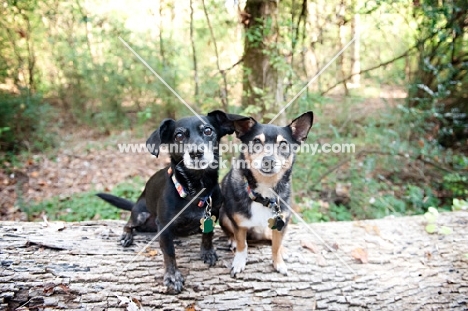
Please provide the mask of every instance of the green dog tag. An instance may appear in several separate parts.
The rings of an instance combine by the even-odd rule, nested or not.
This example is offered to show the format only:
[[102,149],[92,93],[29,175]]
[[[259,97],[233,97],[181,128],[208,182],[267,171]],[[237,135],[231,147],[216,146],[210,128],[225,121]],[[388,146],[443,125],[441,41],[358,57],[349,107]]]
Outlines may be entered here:
[[214,224],[216,220],[216,217],[214,216],[209,217],[211,218],[202,218],[200,221],[201,225],[200,227],[203,233],[209,233],[213,231],[214,229]]

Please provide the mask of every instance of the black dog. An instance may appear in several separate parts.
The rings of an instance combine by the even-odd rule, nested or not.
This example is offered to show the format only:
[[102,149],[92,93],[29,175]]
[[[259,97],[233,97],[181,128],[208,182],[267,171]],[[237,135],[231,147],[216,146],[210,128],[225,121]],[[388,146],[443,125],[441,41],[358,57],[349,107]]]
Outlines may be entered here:
[[[129,246],[133,240],[133,228],[142,231],[161,231],[159,241],[164,257],[165,268],[164,283],[168,288],[168,293],[178,293],[182,290],[184,279],[177,267],[173,240],[174,236],[186,236],[201,232],[201,222],[205,223],[202,236],[201,251],[201,257],[206,264],[213,266],[217,260],[217,256],[212,244],[213,230],[213,216],[218,217],[220,207],[222,203],[222,197],[218,183],[219,150],[218,145],[222,136],[234,133],[236,122],[248,120],[249,118],[236,115],[227,114],[221,111],[213,111],[206,116],[202,116],[203,122],[197,117],[189,117],[178,120],[166,119],[147,141],[147,146],[152,154],[158,156],[161,143],[167,145],[171,159],[171,164],[153,175],[147,182],[144,190],[135,204],[124,199],[107,194],[98,194],[99,197],[120,208],[132,211],[130,219],[124,228],[124,233],[121,238],[122,246]],[[195,200],[177,217],[175,216],[193,199]],[[167,224],[168,228],[164,229]]]
[[258,240],[272,240],[273,267],[282,274],[287,274],[287,268],[283,259],[282,241],[290,216],[290,211],[284,203],[290,204],[291,174],[295,156],[295,149],[306,139],[313,122],[313,112],[307,112],[294,120],[287,127],[259,124],[252,119],[242,121],[236,124],[236,133],[245,147],[231,170],[222,181],[222,192],[225,199],[220,212],[220,223],[223,229],[230,239],[232,248],[236,248],[236,253],[232,264],[231,273],[232,277],[244,270],[247,257],[247,239]]

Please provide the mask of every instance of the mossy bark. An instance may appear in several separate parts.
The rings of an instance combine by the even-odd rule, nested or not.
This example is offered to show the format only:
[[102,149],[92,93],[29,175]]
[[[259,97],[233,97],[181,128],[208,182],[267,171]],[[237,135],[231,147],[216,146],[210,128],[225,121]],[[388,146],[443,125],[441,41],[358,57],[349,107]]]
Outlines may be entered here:
[[[282,74],[278,67],[277,61],[280,57],[276,44],[279,36],[279,31],[277,22],[278,8],[276,1],[253,0],[248,0],[245,7],[244,22],[246,34],[244,43],[243,82],[243,89],[242,106],[252,111],[255,118],[260,121],[266,122],[270,121],[275,114],[280,111],[284,103]],[[276,123],[285,125],[285,118],[284,114],[278,118]]]

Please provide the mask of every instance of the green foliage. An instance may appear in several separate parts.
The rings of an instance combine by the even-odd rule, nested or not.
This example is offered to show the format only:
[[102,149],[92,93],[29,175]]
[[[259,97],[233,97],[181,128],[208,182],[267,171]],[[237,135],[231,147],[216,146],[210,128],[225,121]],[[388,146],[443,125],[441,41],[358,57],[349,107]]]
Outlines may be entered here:
[[424,190],[417,186],[412,185],[408,185],[406,196],[407,200],[411,205],[411,209],[414,213],[421,214],[425,210],[431,206],[436,206],[439,204],[439,200],[433,196],[431,189]]
[[[398,216],[424,214],[430,206],[439,206],[443,210],[449,210],[451,206],[450,198],[445,196],[448,192],[440,189],[450,190],[450,195],[459,194],[458,198],[467,196],[463,194],[465,187],[462,171],[466,168],[466,157],[440,147],[437,143],[419,137],[416,141],[412,135],[416,122],[420,121],[420,115],[416,115],[402,105],[395,107],[381,107],[377,116],[361,113],[364,101],[369,101],[362,98],[348,98],[345,102],[335,103],[329,99],[316,95],[308,94],[299,101],[300,107],[291,107],[290,118],[304,110],[313,110],[318,117],[309,135],[308,143],[354,143],[356,147],[356,154],[298,154],[294,170],[293,188],[299,197],[306,197],[313,202],[324,201],[330,208],[320,208],[320,204],[312,205],[304,201],[299,204],[303,207],[302,215],[309,221],[343,220],[377,218],[393,215]],[[346,198],[348,202],[342,203],[336,191],[339,184],[350,184]],[[460,173],[449,173],[434,166],[427,165],[424,161],[432,162],[443,167],[452,167]],[[334,112],[327,111],[329,106]],[[337,166],[342,160],[344,164]]]
[[374,214],[377,218],[381,218],[385,216],[392,215],[405,215],[407,209],[407,205],[405,201],[397,198],[390,194],[386,194],[378,198],[372,203],[372,207]]
[[301,209],[302,218],[307,222],[311,222],[344,221],[348,221],[353,220],[353,216],[349,209],[345,206],[332,204],[330,207],[326,208],[321,207],[319,202],[307,199],[301,202],[302,211]]
[[[30,220],[38,219],[40,215],[45,214],[49,220],[74,221],[82,221],[96,219],[120,219],[125,212],[105,202],[96,196],[96,192],[92,191],[74,195],[69,197],[64,198],[56,197],[30,206],[26,206],[23,210],[27,213]],[[136,178],[127,182],[118,185],[110,192],[114,195],[136,201],[141,192],[141,188],[143,184],[142,178]]]
[[468,202],[465,200],[453,199],[452,210],[455,211],[459,211],[468,210]]
[[[307,110],[313,110],[316,117],[308,142],[331,143],[355,143],[357,154],[299,154],[294,172],[294,188],[299,197],[307,197],[310,201],[303,200],[303,215],[309,221],[345,220],[425,213],[431,205],[446,209],[450,206],[441,193],[460,198],[466,198],[468,157],[458,154],[467,133],[467,82],[466,8],[463,1],[447,2],[424,0],[417,2],[380,0],[348,3],[336,1],[318,2],[305,10],[298,1],[279,1],[277,14],[238,22],[238,14],[228,15],[221,1],[207,0],[213,30],[209,29],[201,7],[195,3],[192,22],[170,2],[161,2],[160,12],[150,12],[152,19],[161,23],[150,28],[128,26],[133,15],[143,19],[145,15],[132,5],[130,13],[119,10],[103,12],[103,6],[97,1],[19,1],[3,0],[0,16],[0,86],[8,92],[0,94],[0,149],[15,153],[18,149],[40,150],[53,145],[50,116],[54,112],[40,97],[56,98],[70,120],[88,125],[101,132],[149,124],[156,126],[162,118],[183,116],[191,114],[165,85],[128,50],[118,37],[123,38],[162,78],[199,112],[222,108],[220,99],[225,91],[230,104],[222,109],[268,119],[276,114],[277,93],[265,87],[264,64],[277,74],[268,85],[281,84],[284,104],[296,95],[353,35],[354,14],[359,12],[361,19],[361,69],[376,68],[361,74],[361,88],[353,89],[338,81],[351,73],[354,54],[351,46],[287,109],[288,121]],[[34,206],[32,216],[46,209],[53,219],[83,219],[97,216],[117,217],[119,212],[88,193],[64,199],[57,199]],[[380,97],[386,86],[410,86],[410,100],[394,109],[395,101],[376,104],[365,97]],[[244,43],[258,49],[262,67],[255,71],[243,67],[247,59]],[[241,88],[245,77],[257,76],[259,80],[251,89]],[[338,184],[351,184],[344,201],[336,191]],[[383,66],[377,66],[400,55],[404,56]],[[253,98],[252,104],[244,105],[243,98]],[[213,39],[220,56],[216,60]],[[148,23],[138,20],[140,26]]]
[[0,152],[16,152],[26,149],[33,151],[41,150],[54,145],[54,135],[48,131],[48,124],[52,110],[50,106],[43,102],[42,98],[38,95],[30,95],[29,90],[24,90],[21,94],[17,95],[8,94],[0,91]]
[[[126,12],[114,12],[110,14],[102,14],[102,6],[97,2],[67,1],[47,0],[44,4],[33,1],[4,1],[1,6],[4,10],[0,16],[0,23],[9,27],[0,27],[0,49],[3,58],[0,64],[0,85],[5,80],[14,88],[30,88],[32,95],[37,89],[47,96],[60,99],[60,103],[69,115],[70,120],[91,125],[101,132],[106,132],[111,129],[131,127],[134,121],[138,126],[152,111],[153,121],[156,125],[164,117],[175,117],[190,113],[167,87],[128,50],[118,37],[123,38],[162,78],[184,98],[204,103],[199,108],[206,110],[219,107],[219,88],[217,84],[220,77],[212,75],[211,63],[202,58],[204,64],[208,64],[199,75],[203,92],[196,98],[190,94],[191,86],[187,87],[187,78],[192,69],[191,58],[179,51],[186,49],[186,42],[183,35],[188,30],[187,25],[177,25],[177,30],[171,30],[171,26],[160,30],[158,39],[154,41],[154,27],[150,30],[128,30],[126,23]],[[199,27],[195,29],[198,52],[202,54],[207,48],[209,34],[206,30],[206,25],[195,19]],[[161,4],[161,10],[166,20],[173,7],[168,4]],[[136,111],[139,116],[135,119],[128,111]],[[217,27],[215,33],[225,28]]]
[[341,205],[331,205],[330,209],[328,214],[330,218],[330,220],[337,221],[348,221],[353,220],[353,216],[349,209],[345,206]]
[[314,222],[329,221],[329,217],[325,215],[322,213],[320,204],[316,201],[315,201],[308,199],[304,199],[301,203],[302,211],[301,211],[303,219],[307,222]]
[[420,110],[429,112],[421,121],[421,131],[432,133],[433,138],[446,147],[464,148],[464,143],[468,135],[468,107],[466,103],[468,80],[466,73],[468,69],[468,63],[462,60],[468,56],[465,34],[468,26],[466,4],[462,1],[434,3],[429,0],[423,2],[414,10],[420,31],[417,36],[420,41],[418,60],[418,70],[414,76],[411,86],[410,104]]
[[453,231],[450,227],[444,226],[438,226],[437,223],[438,218],[439,214],[437,209],[433,207],[429,207],[427,212],[424,214],[427,224],[425,228],[426,232],[430,234],[438,233],[439,234],[444,235],[448,235],[453,233]]
[[448,190],[455,197],[467,197],[468,195],[468,174],[455,173],[451,173],[446,175],[445,175],[443,179],[443,185],[444,189]]

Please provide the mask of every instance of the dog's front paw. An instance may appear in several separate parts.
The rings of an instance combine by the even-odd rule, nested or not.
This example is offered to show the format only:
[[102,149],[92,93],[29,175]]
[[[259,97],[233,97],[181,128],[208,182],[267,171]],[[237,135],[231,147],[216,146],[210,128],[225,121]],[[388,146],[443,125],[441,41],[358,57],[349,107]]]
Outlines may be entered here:
[[180,293],[183,287],[184,281],[184,279],[182,275],[178,269],[174,269],[176,270],[170,272],[166,272],[164,276],[164,285],[167,286],[167,293],[172,294],[176,294]]
[[122,246],[124,247],[128,247],[133,244],[133,235],[132,233],[124,232],[121,236],[120,241]]
[[280,254],[283,260],[287,261],[291,258],[290,257],[285,247],[283,246],[281,246],[280,250]]
[[237,247],[237,245],[236,240],[232,238],[233,239],[229,239],[228,242],[229,248],[232,250],[230,251],[234,251]]
[[273,264],[276,271],[284,275],[287,275],[288,271],[286,264],[285,265],[284,261],[280,261],[282,262],[274,262]]
[[209,249],[207,250],[202,248],[201,251],[201,259],[202,259],[204,263],[208,264],[210,267],[215,265],[217,260],[218,260],[218,257],[214,248]]
[[234,259],[232,263],[231,272],[231,277],[235,277],[237,274],[238,273],[242,272],[245,268],[247,256],[247,247],[241,252],[236,252]]

